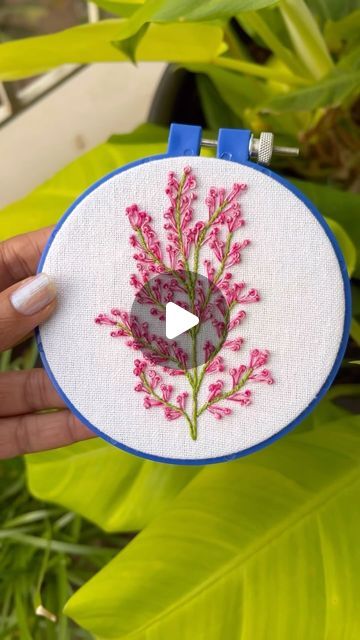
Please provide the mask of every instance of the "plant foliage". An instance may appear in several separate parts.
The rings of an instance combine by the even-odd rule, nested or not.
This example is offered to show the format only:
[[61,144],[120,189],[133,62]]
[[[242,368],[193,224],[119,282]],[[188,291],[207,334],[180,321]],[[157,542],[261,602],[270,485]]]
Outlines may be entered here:
[[[360,600],[359,510],[359,419],[352,414],[356,385],[337,384],[302,426],[272,446],[245,459],[206,468],[177,467],[139,460],[95,439],[61,450],[27,456],[26,465],[30,495],[25,488],[20,460],[3,465],[0,477],[1,526],[0,637],[47,640],[89,637],[87,630],[102,640],[178,640],[239,640],[306,640],[334,639],[355,640],[360,636]],[[354,292],[351,353],[343,365],[340,381],[350,381],[358,359],[354,346],[360,339],[357,247],[360,239],[358,175],[359,146],[357,104],[358,97],[360,8],[357,0],[237,0],[194,2],[190,0],[95,0],[114,18],[49,35],[0,44],[0,79],[7,81],[30,76],[67,62],[166,60],[178,64],[194,75],[204,117],[212,136],[221,125],[274,131],[281,142],[302,146],[299,160],[278,160],[275,168],[299,186],[328,220],[344,253]],[[0,239],[56,222],[71,202],[89,185],[118,166],[165,150],[167,134],[163,128],[145,124],[129,135],[115,136],[72,163],[29,195],[0,212]],[[1,369],[33,366],[36,355],[32,346],[20,357],[9,352],[1,355]],[[59,615],[57,625],[33,614],[39,603]],[[60,610],[69,597],[64,616]],[[82,626],[74,627],[67,616]]]

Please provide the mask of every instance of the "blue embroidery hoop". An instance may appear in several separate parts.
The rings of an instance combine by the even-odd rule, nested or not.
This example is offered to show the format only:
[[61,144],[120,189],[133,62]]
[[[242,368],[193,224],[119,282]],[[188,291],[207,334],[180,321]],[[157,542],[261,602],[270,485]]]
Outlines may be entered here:
[[[230,461],[260,450],[277,440],[292,430],[307,417],[325,395],[334,379],[343,359],[349,336],[351,319],[351,290],[345,262],[337,240],[323,217],[306,196],[292,184],[266,167],[251,161],[249,157],[251,134],[250,130],[232,129],[219,129],[216,157],[225,160],[247,166],[266,175],[281,184],[303,202],[322,227],[332,246],[338,261],[343,281],[345,308],[342,336],[337,355],[331,370],[318,393],[305,409],[292,422],[270,437],[251,447],[229,455],[203,459],[187,459],[167,458],[146,453],[127,446],[107,436],[87,420],[70,401],[57,381],[48,362],[42,345],[40,329],[36,329],[36,339],[42,363],[47,374],[57,392],[75,416],[98,436],[124,451],[152,461],[182,465],[203,465]],[[55,227],[45,247],[39,263],[37,273],[41,272],[48,253],[55,237],[64,223],[81,201],[101,185],[114,176],[135,167],[155,160],[175,157],[199,155],[202,141],[202,130],[200,126],[172,124],[169,133],[168,148],[166,153],[144,158],[119,168],[100,179],[79,196],[61,218]]]

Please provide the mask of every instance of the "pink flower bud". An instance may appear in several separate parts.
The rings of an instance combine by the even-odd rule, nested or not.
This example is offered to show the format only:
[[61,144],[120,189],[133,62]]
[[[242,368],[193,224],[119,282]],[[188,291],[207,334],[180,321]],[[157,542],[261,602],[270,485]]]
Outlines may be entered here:
[[240,350],[242,345],[244,341],[244,339],[240,337],[239,337],[232,340],[229,340],[225,341],[224,346],[226,348],[228,348],[233,351],[236,352]]
[[161,406],[162,404],[163,403],[158,400],[149,396],[145,396],[143,402],[145,408],[148,409],[153,408],[151,407]]
[[227,399],[238,403],[242,406],[247,406],[252,403],[251,402],[251,391],[247,390],[243,392],[238,391],[231,396]]
[[269,354],[270,353],[266,350],[253,349],[250,353],[249,368],[254,370],[266,364],[268,360]]
[[220,356],[216,356],[206,367],[206,372],[209,373],[220,372],[224,371],[224,369],[223,358]]
[[134,369],[133,371],[136,376],[140,376],[143,373],[147,366],[147,364],[145,360],[136,359],[134,362]]
[[180,410],[178,411],[175,409],[171,407],[165,406],[164,410],[165,418],[170,421],[176,420],[182,416],[182,414]]
[[241,365],[236,368],[232,368],[229,372],[232,378],[232,384],[233,388],[237,386],[240,380],[242,375],[245,373],[246,369],[247,369],[245,365]]
[[209,385],[209,394],[207,400],[209,402],[210,402],[220,395],[224,386],[224,382],[222,380],[218,380],[214,383]]
[[271,374],[267,369],[263,369],[262,371],[252,374],[248,379],[254,381],[259,382],[265,382],[270,385],[274,383],[274,380]]
[[222,407],[218,405],[210,405],[207,409],[207,411],[211,413],[218,420],[222,419],[224,416],[228,416],[232,413],[231,409],[230,409],[226,407]]

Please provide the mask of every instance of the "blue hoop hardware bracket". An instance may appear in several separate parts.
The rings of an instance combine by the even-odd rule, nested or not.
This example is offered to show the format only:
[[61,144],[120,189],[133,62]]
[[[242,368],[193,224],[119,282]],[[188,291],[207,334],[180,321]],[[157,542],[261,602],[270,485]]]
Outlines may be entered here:
[[241,163],[251,160],[263,165],[269,165],[273,154],[285,156],[297,157],[300,150],[296,147],[288,147],[275,145],[274,140],[274,134],[270,132],[261,132],[258,138],[254,137],[250,130],[244,129],[219,129],[218,141],[202,138],[202,130],[200,126],[178,124],[174,123],[170,126],[167,156],[190,156],[199,155],[201,147],[217,148],[217,157],[219,158]]

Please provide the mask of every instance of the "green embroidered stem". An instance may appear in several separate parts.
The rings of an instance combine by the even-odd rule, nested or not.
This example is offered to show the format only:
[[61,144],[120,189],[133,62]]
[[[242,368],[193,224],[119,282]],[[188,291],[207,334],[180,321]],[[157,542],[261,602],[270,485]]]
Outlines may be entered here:
[[206,237],[206,235],[209,229],[214,223],[220,214],[226,207],[228,205],[228,201],[224,199],[224,202],[219,206],[211,217],[205,225],[201,232],[200,231],[199,238],[197,244],[195,248],[194,257],[194,265],[193,272],[197,273],[199,265],[199,260],[200,250],[203,243]]
[[221,338],[218,343],[216,348],[212,353],[208,361],[204,364],[200,374],[197,379],[197,391],[199,391],[207,368],[211,363],[222,348],[223,345],[226,340],[227,334],[227,328],[230,316],[231,311],[236,303],[232,303],[227,309],[225,320],[225,325],[223,333],[221,334]]
[[[232,232],[228,235],[225,246],[224,256],[220,264],[220,267],[215,275],[213,280],[210,285],[204,302],[201,308],[201,314],[209,303],[216,284],[222,275],[223,274],[230,249],[232,237],[234,236]],[[198,333],[200,329],[200,323],[195,327],[196,333]],[[220,350],[219,348],[216,353]],[[221,347],[223,343],[222,341]],[[215,353],[213,357],[215,357]]]
[[189,426],[191,438],[196,441],[197,434],[193,424],[187,412],[176,405],[168,401],[166,401],[160,396],[156,392],[151,386],[148,381],[145,373],[141,373],[139,377],[141,380],[149,395],[153,397],[164,405],[180,413],[186,420]]
[[195,441],[197,438],[197,428],[198,408],[198,392],[194,390],[193,391],[193,404],[192,423],[194,432],[192,436]]
[[[197,421],[200,414],[198,411],[198,396],[207,367],[218,353],[221,349],[226,339],[227,327],[231,309],[233,305],[227,308],[225,319],[225,327],[222,335],[217,347],[211,355],[211,357],[203,367],[199,375],[198,371],[197,356],[197,338],[200,328],[200,322],[191,332],[192,346],[193,382],[192,387],[192,403],[193,407],[192,416],[192,422],[196,433],[195,440],[197,436]],[[221,206],[218,207],[200,234],[195,248],[194,257],[194,265],[193,269],[194,279],[192,282],[192,311],[194,311],[195,288],[196,284],[196,276],[199,265],[200,251],[208,230],[228,204],[226,199]],[[230,249],[233,233],[229,233],[226,242],[224,252],[224,256],[213,282],[209,287],[206,298],[200,313],[205,309],[210,301],[214,287],[224,271]]]
[[148,294],[149,296],[153,301],[155,306],[156,306],[163,311],[166,311],[166,306],[164,305],[160,302],[157,299],[153,294],[151,287],[148,282],[146,284],[145,282],[144,288]]
[[140,243],[146,254],[158,265],[162,268],[163,272],[170,274],[177,280],[182,287],[187,286],[187,284],[178,274],[176,270],[175,271],[169,267],[166,266],[165,263],[156,256],[147,245],[141,229],[136,230],[140,240]]
[[[199,376],[197,376],[197,391],[198,393],[206,371],[206,369],[220,351],[227,337],[227,328],[230,318],[230,314],[236,303],[234,302],[227,307],[224,319],[225,321],[225,326],[219,342],[216,348],[211,355],[211,358],[205,363]],[[229,233],[225,247],[223,260],[221,261],[220,266],[216,274],[215,274],[213,282],[209,288],[202,310],[206,308],[211,298],[213,287],[221,276],[224,270],[230,249],[233,233]],[[198,334],[199,328],[199,324],[195,328]]]
[[[176,199],[175,218],[181,256],[188,279],[184,281],[177,272],[168,267],[151,251],[146,242],[141,229],[137,230],[141,246],[148,256],[166,272],[174,276],[181,286],[186,288],[190,299],[192,313],[195,309],[196,275],[199,267],[200,251],[203,243],[209,230],[216,221],[218,217],[228,204],[226,199],[215,211],[202,230],[200,234],[194,250],[193,271],[194,276],[192,278],[189,262],[186,257],[181,226],[181,211],[180,207],[182,191],[187,175],[183,174],[180,181]],[[221,349],[226,338],[226,331],[224,331],[218,344],[207,363],[203,367],[199,376],[197,358],[197,338],[200,328],[200,323],[190,331],[192,343],[192,365],[193,375],[184,370],[192,390],[192,420],[185,411],[181,411],[188,423],[192,439],[197,440],[197,420],[199,416],[205,409],[198,410],[198,396],[207,367]],[[224,272],[233,234],[229,233],[226,242],[223,259],[208,291],[202,310],[204,310],[209,302],[216,283]],[[141,340],[134,338],[140,342],[148,349],[159,355],[164,355],[155,348]],[[149,290],[149,294],[155,305],[165,308],[156,299]],[[168,357],[168,359],[175,362],[181,370],[183,368],[176,358]],[[226,312],[225,324],[226,328],[229,319],[230,307]],[[176,407],[169,402],[169,406]],[[155,398],[157,396],[152,392]]]
[[184,173],[181,178],[178,189],[177,193],[175,211],[175,219],[178,238],[179,244],[179,248],[182,260],[184,265],[184,269],[189,276],[191,282],[190,269],[188,261],[185,253],[185,249],[183,239],[183,235],[181,227],[181,200],[182,192],[186,178],[186,174]]
[[194,432],[192,436],[195,441],[197,438],[197,414],[198,398],[197,400],[198,392],[198,386],[197,379],[198,375],[197,364],[197,333],[193,330],[196,328],[193,328],[190,333],[191,333],[192,345],[192,355],[193,375],[191,384],[192,392],[192,420],[193,428]]
[[240,390],[246,383],[248,379],[251,375],[254,369],[249,368],[240,381],[237,385],[230,390],[219,395],[214,398],[210,401],[204,404],[199,410],[197,415],[198,417],[212,405],[218,402],[228,398]]
[[[214,277],[212,284],[214,287],[222,275],[226,266],[226,261],[227,261],[230,250],[232,237],[233,237],[233,232],[229,232],[228,236],[226,240],[224,251],[224,256],[220,264],[220,266],[217,272]],[[211,286],[210,289],[211,291]]]
[[142,347],[163,358],[176,364],[178,369],[184,371],[184,375],[188,378],[190,384],[193,385],[193,379],[190,373],[185,369],[183,369],[183,366],[178,359],[172,356],[165,354],[158,349],[151,343],[148,342],[142,338],[137,336],[134,336],[130,330],[126,326],[117,321],[116,326],[124,331],[128,336],[132,338],[137,342],[142,345]]

